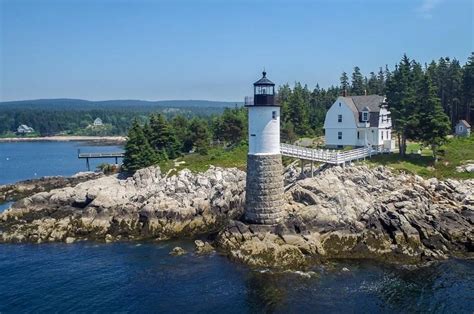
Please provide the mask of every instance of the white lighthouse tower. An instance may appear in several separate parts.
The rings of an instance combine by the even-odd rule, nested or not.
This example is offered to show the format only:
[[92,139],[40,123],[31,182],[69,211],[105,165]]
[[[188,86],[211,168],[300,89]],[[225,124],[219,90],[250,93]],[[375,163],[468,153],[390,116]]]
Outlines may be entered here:
[[284,215],[283,206],[284,202],[283,197],[284,190],[282,173],[283,171],[280,150],[280,107],[275,101],[275,84],[266,77],[265,70],[261,79],[254,83],[254,101],[253,105],[247,105],[248,110],[249,138],[249,151],[247,161],[246,199],[245,210],[245,220],[251,223],[272,225],[278,223]]

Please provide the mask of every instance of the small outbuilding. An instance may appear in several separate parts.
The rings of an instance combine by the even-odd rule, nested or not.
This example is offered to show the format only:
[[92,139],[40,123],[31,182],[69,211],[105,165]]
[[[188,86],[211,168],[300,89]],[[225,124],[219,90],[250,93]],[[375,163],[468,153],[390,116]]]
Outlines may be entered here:
[[455,134],[458,136],[470,136],[471,128],[470,124],[465,120],[459,120],[455,127]]

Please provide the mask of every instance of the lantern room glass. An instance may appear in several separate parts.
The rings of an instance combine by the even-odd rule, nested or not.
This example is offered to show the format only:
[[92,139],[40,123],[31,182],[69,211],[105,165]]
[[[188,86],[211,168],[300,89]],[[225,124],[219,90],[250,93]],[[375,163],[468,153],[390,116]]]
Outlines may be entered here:
[[257,85],[259,86],[255,86],[255,95],[274,95],[274,86],[270,85]]

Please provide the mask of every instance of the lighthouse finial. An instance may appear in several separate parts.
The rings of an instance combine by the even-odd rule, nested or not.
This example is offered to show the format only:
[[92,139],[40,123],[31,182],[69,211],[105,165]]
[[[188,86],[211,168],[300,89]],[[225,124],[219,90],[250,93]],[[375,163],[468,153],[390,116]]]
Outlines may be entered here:
[[264,78],[265,76],[266,78],[266,71],[264,66],[262,74]]

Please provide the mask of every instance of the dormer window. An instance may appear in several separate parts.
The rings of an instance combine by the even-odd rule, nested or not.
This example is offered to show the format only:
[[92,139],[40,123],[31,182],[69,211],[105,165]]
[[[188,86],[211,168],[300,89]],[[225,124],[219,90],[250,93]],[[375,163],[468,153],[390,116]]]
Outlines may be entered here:
[[362,110],[361,115],[361,121],[364,122],[368,122],[369,120],[369,116],[370,116],[369,112],[369,108],[368,107],[364,107]]
[[368,121],[369,113],[365,111],[362,113],[362,121],[366,122]]

